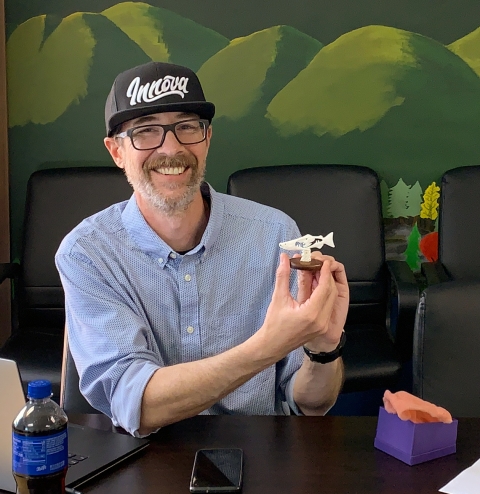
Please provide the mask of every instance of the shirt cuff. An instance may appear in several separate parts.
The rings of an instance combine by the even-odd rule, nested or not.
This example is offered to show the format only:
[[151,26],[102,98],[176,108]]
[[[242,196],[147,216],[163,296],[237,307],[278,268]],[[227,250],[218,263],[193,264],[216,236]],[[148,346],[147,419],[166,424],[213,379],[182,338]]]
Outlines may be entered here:
[[158,364],[148,361],[143,361],[139,360],[133,362],[127,369],[118,383],[112,397],[111,410],[113,422],[135,437],[146,437],[139,434],[141,415],[141,408],[144,390],[152,376],[159,368]]

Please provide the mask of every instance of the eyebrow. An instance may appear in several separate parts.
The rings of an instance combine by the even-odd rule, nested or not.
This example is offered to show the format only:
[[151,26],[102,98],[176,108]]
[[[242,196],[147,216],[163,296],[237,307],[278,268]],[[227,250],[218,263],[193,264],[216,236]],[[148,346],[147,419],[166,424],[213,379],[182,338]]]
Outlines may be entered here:
[[[145,115],[147,116],[138,117],[140,118],[136,119],[133,125],[134,126],[140,125],[144,123],[148,123],[156,121],[156,120],[155,116],[151,115]],[[187,118],[194,117],[198,116],[194,113],[181,112],[183,113],[179,113],[177,117],[181,119],[182,118]]]

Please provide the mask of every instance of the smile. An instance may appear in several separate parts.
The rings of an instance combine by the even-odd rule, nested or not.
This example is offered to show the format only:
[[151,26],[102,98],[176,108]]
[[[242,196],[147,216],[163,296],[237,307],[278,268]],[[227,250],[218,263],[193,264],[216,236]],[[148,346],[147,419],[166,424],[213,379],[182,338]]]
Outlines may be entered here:
[[182,166],[180,167],[163,167],[156,170],[155,171],[161,174],[166,175],[179,175],[183,173],[186,169],[187,167]]

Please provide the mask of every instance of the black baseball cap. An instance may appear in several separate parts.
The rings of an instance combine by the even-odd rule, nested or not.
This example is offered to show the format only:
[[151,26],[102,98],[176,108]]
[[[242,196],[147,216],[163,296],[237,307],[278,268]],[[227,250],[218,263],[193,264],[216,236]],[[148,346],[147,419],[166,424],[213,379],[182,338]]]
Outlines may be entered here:
[[115,128],[127,121],[145,115],[161,112],[183,112],[194,113],[211,122],[215,112],[214,104],[206,101],[199,79],[193,71],[186,67],[168,63],[158,62],[149,62],[130,69],[119,74],[115,80],[106,101],[105,112],[105,120],[107,136],[111,136]]

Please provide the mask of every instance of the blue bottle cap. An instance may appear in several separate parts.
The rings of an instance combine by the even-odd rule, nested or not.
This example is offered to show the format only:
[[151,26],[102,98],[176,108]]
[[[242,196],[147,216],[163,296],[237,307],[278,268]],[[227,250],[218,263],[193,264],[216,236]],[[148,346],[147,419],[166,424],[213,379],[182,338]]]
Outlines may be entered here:
[[28,383],[27,397],[31,399],[41,399],[49,397],[52,395],[52,389],[51,382],[47,380],[35,380],[37,381],[32,381]]

